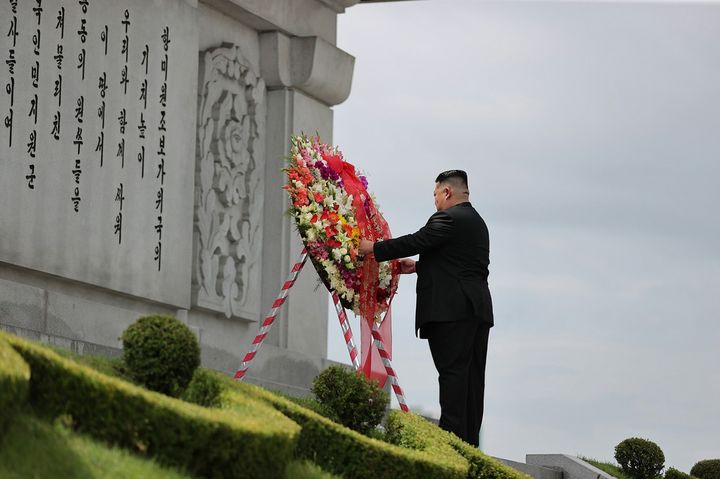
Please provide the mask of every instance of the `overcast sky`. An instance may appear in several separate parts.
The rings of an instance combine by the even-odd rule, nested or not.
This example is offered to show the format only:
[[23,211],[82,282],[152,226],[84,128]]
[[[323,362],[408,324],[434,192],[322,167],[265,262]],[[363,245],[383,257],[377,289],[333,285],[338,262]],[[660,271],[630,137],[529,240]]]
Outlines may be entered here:
[[[626,437],[639,436],[656,441],[665,452],[666,464],[687,472],[697,460],[720,457],[720,92],[720,3],[573,3],[436,1],[357,5],[340,17],[338,45],[357,58],[350,100],[335,108],[335,138],[349,160],[365,171],[395,236],[418,230],[433,212],[433,180],[439,171],[458,167],[468,171],[472,202],[488,224],[491,236],[491,287],[497,321],[490,338],[483,444],[486,453],[522,461],[526,453],[568,453],[612,460],[614,446]],[[426,342],[413,337],[415,277],[403,276],[394,305],[394,365],[412,408],[438,416],[437,379]],[[331,307],[329,356],[348,363],[347,352]]]

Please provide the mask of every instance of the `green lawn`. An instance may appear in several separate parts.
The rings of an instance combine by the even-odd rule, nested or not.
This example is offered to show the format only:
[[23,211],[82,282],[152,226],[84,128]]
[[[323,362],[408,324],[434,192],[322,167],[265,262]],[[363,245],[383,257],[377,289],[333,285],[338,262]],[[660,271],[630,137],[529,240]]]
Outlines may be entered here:
[[[6,436],[0,440],[0,477],[4,479],[57,479],[193,479],[190,475],[158,464],[151,459],[138,456],[123,449],[112,447],[86,436],[74,432],[60,422],[50,423],[26,412],[19,415],[10,426]],[[325,472],[312,463],[297,460],[289,464],[286,473],[286,479],[342,479],[337,476]]]
[[622,470],[619,466],[612,463],[604,462],[589,458],[580,456],[580,459],[594,466],[612,476],[618,479],[634,479],[622,471]]
[[59,423],[51,424],[27,413],[22,413],[11,423],[7,435],[0,440],[0,477],[7,479],[48,479],[52,478],[89,479],[141,478],[150,479],[190,479],[188,475],[159,465],[150,459],[139,457],[122,449],[110,447],[85,436],[76,433]]

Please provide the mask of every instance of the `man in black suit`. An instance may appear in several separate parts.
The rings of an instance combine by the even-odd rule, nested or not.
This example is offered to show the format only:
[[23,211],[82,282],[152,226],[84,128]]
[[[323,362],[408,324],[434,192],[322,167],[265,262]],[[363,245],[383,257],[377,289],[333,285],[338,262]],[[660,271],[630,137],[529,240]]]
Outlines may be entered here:
[[440,427],[455,434],[470,444],[477,446],[483,414],[485,371],[489,330],[494,325],[491,297],[488,287],[489,237],[486,224],[470,203],[466,172],[459,170],[449,170],[437,176],[434,195],[437,211],[420,230],[415,233],[375,243],[364,239],[360,243],[360,254],[374,254],[377,261],[385,261],[420,254],[418,262],[403,258],[400,263],[401,273],[417,273],[416,333],[428,340],[432,357],[439,374],[439,395],[441,410]]

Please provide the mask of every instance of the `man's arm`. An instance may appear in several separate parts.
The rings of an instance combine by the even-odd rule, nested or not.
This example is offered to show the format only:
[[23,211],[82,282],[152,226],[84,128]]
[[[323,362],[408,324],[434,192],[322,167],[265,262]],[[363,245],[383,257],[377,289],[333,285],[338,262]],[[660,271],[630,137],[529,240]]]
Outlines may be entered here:
[[451,236],[453,227],[453,220],[445,211],[439,211],[432,215],[425,226],[416,232],[393,239],[376,242],[373,247],[374,254],[377,261],[384,261],[412,256],[416,254],[420,254],[432,249],[442,244]]

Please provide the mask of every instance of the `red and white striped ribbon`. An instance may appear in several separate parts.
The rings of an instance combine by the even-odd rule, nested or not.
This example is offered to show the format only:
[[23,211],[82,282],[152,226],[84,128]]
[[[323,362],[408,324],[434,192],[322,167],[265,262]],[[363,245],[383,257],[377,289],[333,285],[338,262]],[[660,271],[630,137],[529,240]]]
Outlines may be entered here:
[[302,269],[307,259],[307,250],[303,248],[287,279],[283,285],[277,298],[273,303],[272,308],[263,322],[259,332],[253,341],[250,351],[245,356],[242,364],[239,370],[235,373],[234,378],[239,380],[243,379],[249,367],[249,364],[256,355],[276,318],[279,310],[286,300],[290,288],[292,288],[299,273]]
[[402,411],[409,412],[409,410],[402,389],[399,384],[397,376],[392,367],[389,355],[385,349],[383,339],[379,329],[379,324],[373,321],[372,334],[374,344],[378,351],[391,383],[392,388],[395,394]]
[[341,303],[337,292],[333,289],[332,294],[333,302],[336,310],[343,334],[350,357],[353,365],[356,371],[360,370],[361,367],[359,355],[354,342],[350,325],[344,308]]

